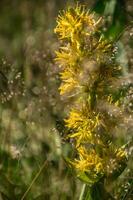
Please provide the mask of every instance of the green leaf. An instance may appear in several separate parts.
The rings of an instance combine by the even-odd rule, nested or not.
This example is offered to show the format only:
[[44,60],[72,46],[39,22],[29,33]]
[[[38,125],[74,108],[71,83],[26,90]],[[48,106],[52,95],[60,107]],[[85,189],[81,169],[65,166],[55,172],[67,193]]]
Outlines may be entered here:
[[104,12],[106,4],[106,0],[101,0],[103,1],[99,0],[95,3],[93,10],[92,8],[92,11],[98,12],[96,13],[102,14]]
[[94,182],[94,180],[91,180],[87,175],[85,172],[81,172],[79,173],[78,173],[77,177],[82,181],[90,185],[92,185]]

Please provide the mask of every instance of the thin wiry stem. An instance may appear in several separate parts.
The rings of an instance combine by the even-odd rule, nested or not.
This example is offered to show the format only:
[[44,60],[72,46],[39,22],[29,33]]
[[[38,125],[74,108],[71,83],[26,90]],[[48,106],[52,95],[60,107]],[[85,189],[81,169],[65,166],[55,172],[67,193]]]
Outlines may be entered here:
[[24,200],[28,193],[32,187],[34,183],[37,179],[41,173],[44,168],[45,168],[48,163],[48,160],[45,160],[43,164],[38,172],[33,179],[31,183],[23,195],[21,199],[22,200]]

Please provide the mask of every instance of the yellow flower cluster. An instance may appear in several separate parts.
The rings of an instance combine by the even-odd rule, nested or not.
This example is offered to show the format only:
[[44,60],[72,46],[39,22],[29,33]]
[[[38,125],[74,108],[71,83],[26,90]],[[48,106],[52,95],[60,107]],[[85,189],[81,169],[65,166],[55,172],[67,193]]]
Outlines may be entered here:
[[[101,18],[96,20],[94,14],[89,13],[84,6],[77,5],[75,8],[69,8],[65,11],[59,14],[57,21],[57,26],[54,31],[56,32],[63,44],[56,53],[56,57],[55,59],[59,65],[61,70],[60,75],[62,82],[59,89],[61,95],[68,95],[68,97],[75,96],[73,106],[67,119],[65,119],[66,127],[73,131],[67,136],[74,139],[75,148],[78,156],[71,162],[77,173],[77,176],[81,178],[81,173],[86,173],[89,180],[93,183],[97,181],[103,176],[107,176],[109,172],[108,167],[111,163],[112,159],[117,163],[121,163],[126,156],[125,151],[116,147],[111,148],[112,142],[112,135],[110,135],[110,130],[114,129],[115,123],[111,123],[109,114],[105,109],[101,110],[98,106],[100,102],[113,105],[115,107],[119,99],[113,96],[112,87],[109,87],[115,79],[116,80],[121,74],[121,69],[114,61],[111,57],[113,49],[113,45],[107,41],[99,30],[99,25],[101,21]],[[113,169],[113,162],[112,167]]]
[[77,150],[80,156],[78,160],[76,158],[75,160],[75,164],[74,162],[75,168],[76,168],[81,171],[85,171],[89,172],[88,171],[92,172],[93,171],[97,173],[101,172],[102,170],[103,172],[103,167],[102,160],[96,153],[92,148],[88,153],[87,150],[82,146],[81,146],[77,148]]
[[77,151],[79,155],[79,159],[75,159],[74,163],[73,161],[73,166],[74,166],[77,172],[77,173],[79,176],[80,177],[81,172],[83,172],[87,174],[88,178],[87,182],[94,182],[94,181],[99,179],[98,176],[101,177],[104,173],[104,168],[103,163],[104,165],[103,159],[100,158],[93,149],[92,149],[88,151],[82,146],[81,146],[77,148]]
[[67,128],[73,128],[73,133],[72,133],[68,136],[71,138],[75,138],[76,146],[76,147],[80,146],[81,143],[85,143],[89,141],[94,144],[101,142],[97,137],[96,130],[97,132],[97,127],[102,126],[103,126],[103,123],[101,119],[100,118],[99,114],[96,113],[92,111],[93,112],[89,112],[89,111],[86,106],[80,110],[73,109],[70,111],[69,118],[65,120]]
[[88,11],[85,10],[85,7],[77,5],[75,9],[69,8],[68,11],[63,13],[63,16],[62,14],[58,16],[57,22],[57,26],[55,30],[56,33],[59,33],[60,39],[68,39],[72,41],[73,43],[77,43],[77,45],[80,45],[80,43],[83,37],[92,33],[92,31],[94,31],[96,27],[96,23],[94,19],[93,20],[93,15],[88,15]]

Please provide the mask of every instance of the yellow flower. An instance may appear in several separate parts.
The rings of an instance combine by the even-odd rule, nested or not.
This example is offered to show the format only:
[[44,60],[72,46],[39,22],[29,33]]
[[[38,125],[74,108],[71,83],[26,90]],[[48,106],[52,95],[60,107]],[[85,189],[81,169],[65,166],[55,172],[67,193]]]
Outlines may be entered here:
[[73,109],[70,111],[69,118],[65,120],[67,128],[73,129],[73,133],[72,133],[68,136],[71,138],[75,138],[76,142],[76,146],[78,146],[82,143],[89,143],[87,142],[94,144],[94,143],[98,143],[102,144],[102,141],[99,140],[101,139],[96,136],[98,135],[95,135],[96,131],[99,126],[103,126],[102,120],[99,115],[94,112],[88,110],[86,106],[85,106],[80,110]]
[[56,53],[56,57],[55,60],[61,65],[59,66],[64,68],[65,66],[66,68],[71,67],[77,68],[78,66],[78,64],[82,58],[81,51],[80,51],[75,47],[77,46],[72,46],[68,45],[65,47],[60,48],[60,50],[55,52]]
[[95,21],[93,15],[86,11],[84,6],[81,6],[77,4],[77,6],[73,9],[74,8],[69,8],[61,14],[58,17],[57,21],[57,25],[55,29],[55,33],[58,33],[61,40],[62,39],[69,39],[72,43],[76,43],[78,47],[79,45],[80,47],[80,41],[82,41],[82,38],[95,32],[97,28],[97,24],[99,23],[99,19],[98,21]]
[[102,174],[104,172],[103,161],[97,154],[94,149],[92,149],[88,151],[84,148],[86,147],[81,146],[77,148],[78,153],[79,157],[79,159],[75,159],[75,162],[74,160],[73,164],[77,171],[90,172],[96,174],[100,173]]
[[116,157],[117,161],[122,161],[123,159],[127,159],[127,153],[124,149],[120,148],[116,150]]

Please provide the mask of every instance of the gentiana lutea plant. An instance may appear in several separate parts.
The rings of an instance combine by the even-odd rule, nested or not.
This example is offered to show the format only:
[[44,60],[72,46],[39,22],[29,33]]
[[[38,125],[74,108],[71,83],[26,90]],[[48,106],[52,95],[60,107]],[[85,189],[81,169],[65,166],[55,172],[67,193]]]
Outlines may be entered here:
[[[58,36],[61,45],[58,51],[56,51],[56,61],[58,64],[60,69],[61,85],[59,89],[61,95],[71,99],[72,105],[67,118],[65,119],[66,127],[71,131],[67,136],[73,143],[73,149],[76,153],[75,157],[69,159],[68,163],[74,170],[78,178],[88,185],[90,189],[96,186],[100,188],[106,179],[107,180],[113,181],[122,173],[126,166],[127,160],[127,154],[124,146],[120,146],[114,141],[116,140],[115,131],[119,128],[119,124],[123,119],[123,115],[124,111],[123,106],[123,100],[127,92],[120,93],[121,89],[116,83],[120,81],[123,75],[122,68],[115,60],[114,56],[116,48],[113,42],[106,40],[101,30],[102,20],[101,18],[97,18],[94,13],[90,13],[85,7],[78,4],[73,8],[68,8],[67,10],[60,13],[57,19],[57,25],[55,29],[55,32]],[[100,189],[104,194],[99,193],[94,195],[94,199],[103,199],[114,198],[106,193],[104,189]],[[88,194],[85,188],[81,198],[88,199],[92,198],[94,191],[90,190]]]

